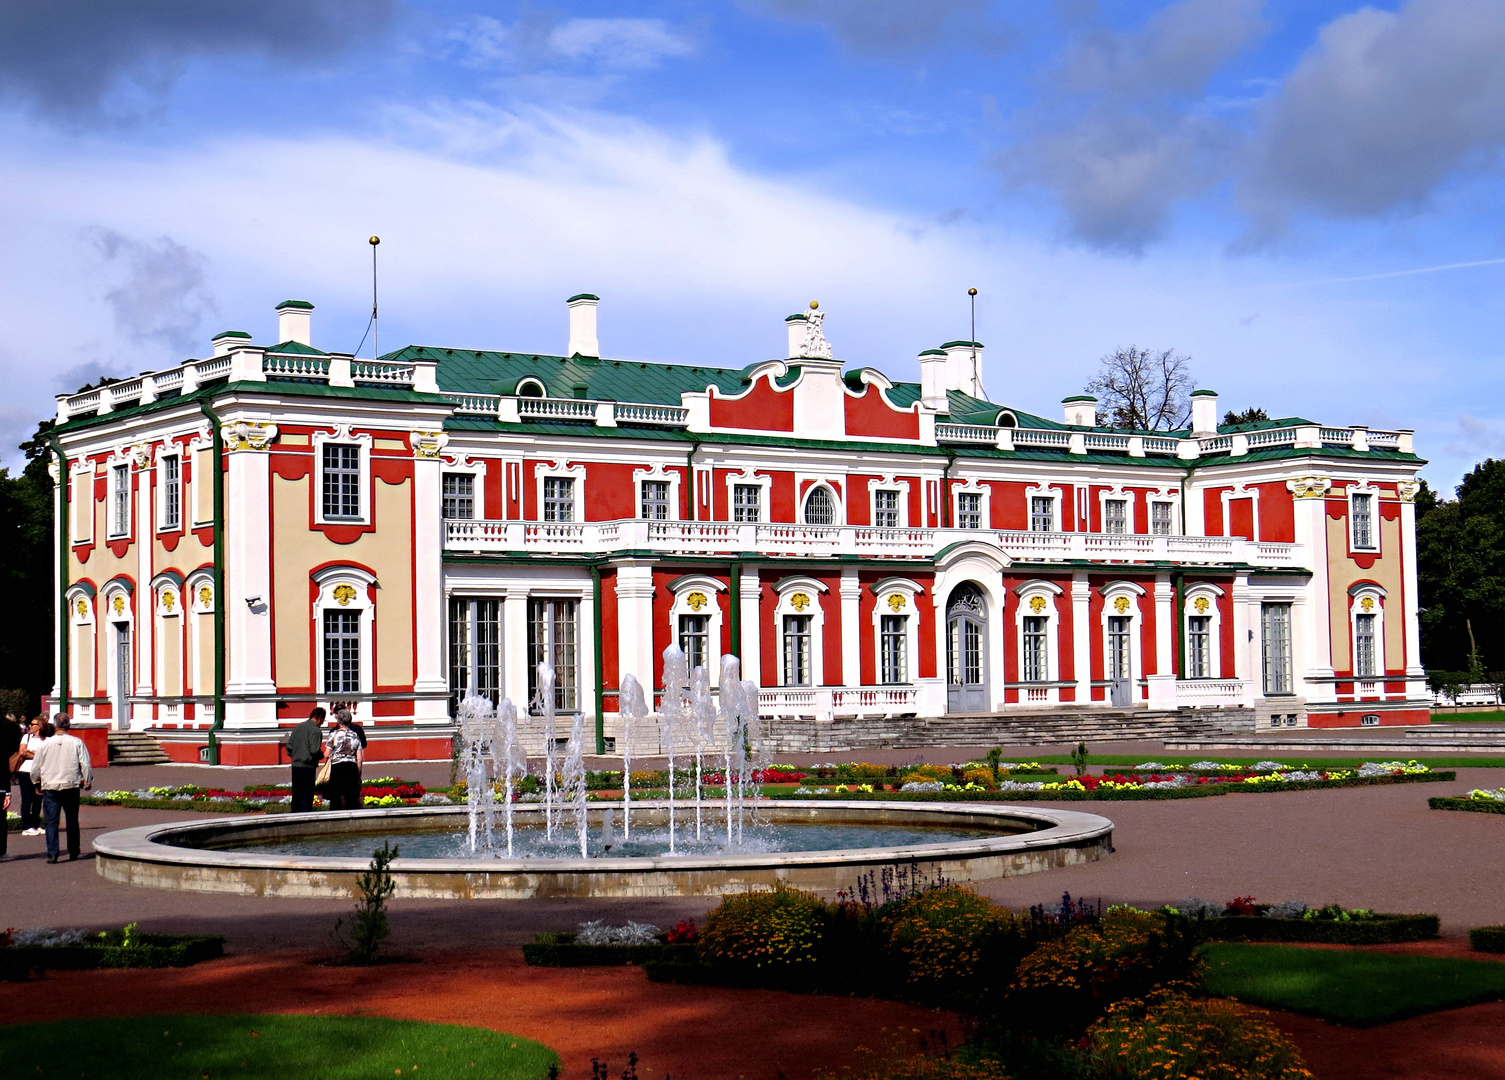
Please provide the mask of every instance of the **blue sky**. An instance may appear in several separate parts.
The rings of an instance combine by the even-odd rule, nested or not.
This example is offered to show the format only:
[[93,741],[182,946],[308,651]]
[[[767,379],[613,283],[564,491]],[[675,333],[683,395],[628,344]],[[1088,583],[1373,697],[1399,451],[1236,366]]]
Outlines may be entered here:
[[994,399],[1053,416],[1119,345],[1177,349],[1227,406],[1342,423],[1413,427],[1432,483],[1447,488],[1478,458],[1505,454],[1505,244],[1500,151],[1505,142],[1505,4],[1502,0],[1089,2],[1085,0],[768,0],[529,4],[402,0],[10,0],[0,12],[0,355],[12,392],[0,406],[0,437],[8,447],[26,436],[60,390],[205,354],[211,334],[232,327],[271,340],[274,303],[293,296],[315,302],[315,344],[353,349],[369,311],[369,234],[382,235],[382,349],[410,343],[558,351],[566,341],[565,296],[598,292],[603,351],[616,357],[740,365],[783,353],[783,316],[819,298],[839,357],[913,379],[917,352],[969,332],[966,288],[976,286],[987,385]]

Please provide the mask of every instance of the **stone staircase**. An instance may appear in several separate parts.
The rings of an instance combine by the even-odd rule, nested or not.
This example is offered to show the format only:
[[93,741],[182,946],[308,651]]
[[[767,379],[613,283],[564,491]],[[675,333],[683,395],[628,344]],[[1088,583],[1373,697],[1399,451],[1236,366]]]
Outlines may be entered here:
[[129,732],[109,731],[108,736],[109,766],[163,764],[171,760],[156,740],[142,732]]

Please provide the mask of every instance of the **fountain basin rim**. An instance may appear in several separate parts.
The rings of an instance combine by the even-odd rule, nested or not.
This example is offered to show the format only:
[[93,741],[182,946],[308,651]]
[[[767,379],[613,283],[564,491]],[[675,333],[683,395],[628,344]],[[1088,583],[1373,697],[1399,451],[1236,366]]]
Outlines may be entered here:
[[[902,812],[945,818],[953,815],[1046,824],[1035,831],[924,845],[745,854],[657,856],[653,857],[396,859],[389,866],[394,873],[578,873],[719,870],[731,868],[817,867],[837,863],[879,864],[897,861],[966,858],[1092,843],[1112,834],[1112,820],[1079,811],[970,803],[883,801],[827,801],[769,800],[756,803],[757,808],[831,811]],[[169,836],[203,832],[216,835],[303,823],[333,824],[342,821],[466,815],[465,805],[431,805],[289,815],[232,817],[162,823],[110,832],[92,842],[96,856],[139,863],[231,869],[298,870],[342,873],[367,871],[369,858],[275,854],[174,845],[163,842]],[[666,800],[633,800],[633,809],[668,809]],[[521,804],[513,810],[529,816],[543,812],[540,804]],[[622,802],[591,802],[591,810],[622,809]]]

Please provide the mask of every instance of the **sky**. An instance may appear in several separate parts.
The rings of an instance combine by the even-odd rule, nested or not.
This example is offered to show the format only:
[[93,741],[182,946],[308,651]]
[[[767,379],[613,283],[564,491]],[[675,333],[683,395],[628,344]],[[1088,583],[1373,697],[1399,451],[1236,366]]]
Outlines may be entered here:
[[972,334],[970,287],[991,398],[1053,417],[1117,347],[1175,349],[1226,410],[1253,407],[1328,423],[1412,428],[1431,484],[1449,490],[1478,459],[1505,455],[1505,0],[1176,0],[641,0],[637,3],[496,3],[444,0],[9,0],[0,9],[0,374],[0,460],[7,464],[61,391],[210,354],[213,334],[235,328],[271,344],[279,300],[313,301],[315,345],[347,352],[361,342],[370,315],[371,235],[380,235],[381,351],[412,344],[560,353],[567,339],[566,297],[597,293],[602,351],[613,358],[740,366],[784,354],[784,316],[818,299],[838,358],[914,380],[919,351]]

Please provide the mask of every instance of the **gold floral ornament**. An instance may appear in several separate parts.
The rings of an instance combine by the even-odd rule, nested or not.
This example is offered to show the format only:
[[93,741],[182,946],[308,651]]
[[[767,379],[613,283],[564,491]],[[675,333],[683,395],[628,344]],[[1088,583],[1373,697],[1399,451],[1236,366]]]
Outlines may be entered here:
[[906,598],[901,594],[896,593],[890,595],[887,601],[888,605],[892,611],[897,612],[902,611],[906,605]]
[[201,607],[207,608],[212,603],[213,593],[211,587],[206,585],[200,587],[198,594],[198,600]]
[[1375,606],[1374,598],[1365,595],[1360,602],[1361,609],[1367,613],[1372,612]]
[[336,586],[332,593],[333,597],[338,604],[342,606],[348,606],[352,601],[356,599],[357,593],[354,587],[347,583]]
[[80,618],[87,618],[88,610],[88,605],[86,600],[81,598],[77,601],[76,608],[77,613]]
[[1114,599],[1114,609],[1121,615],[1128,611],[1130,604],[1128,597],[1124,596],[1120,596]]
[[171,590],[165,590],[162,595],[162,603],[165,610],[169,612],[173,612],[176,602],[176,594]]
[[124,613],[125,603],[123,596],[118,594],[113,598],[112,605],[113,609],[116,615],[120,615]]
[[1198,614],[1205,614],[1208,610],[1210,606],[1209,600],[1204,596],[1199,596],[1194,599],[1193,605]]
[[686,598],[687,605],[693,612],[699,612],[708,605],[708,599],[704,592],[698,591],[692,591]]
[[790,598],[790,606],[797,612],[803,612],[810,604],[810,598],[805,592],[796,592]]
[[1036,595],[1029,598],[1029,606],[1032,612],[1038,615],[1043,612],[1046,606],[1046,599],[1042,596]]

